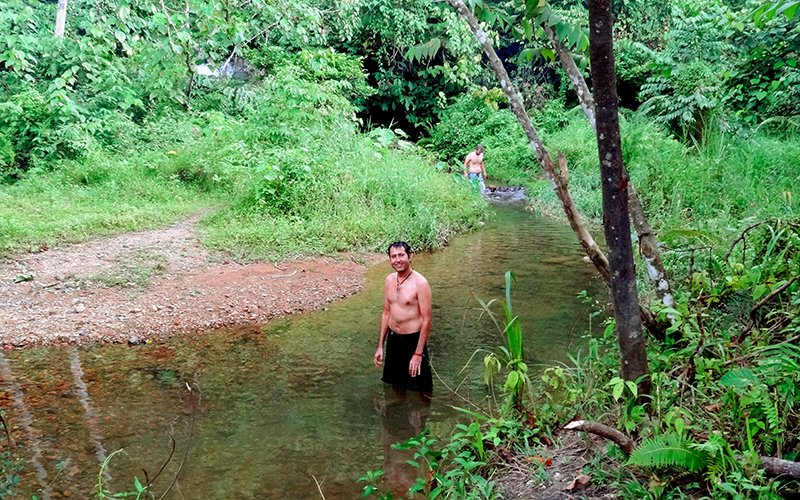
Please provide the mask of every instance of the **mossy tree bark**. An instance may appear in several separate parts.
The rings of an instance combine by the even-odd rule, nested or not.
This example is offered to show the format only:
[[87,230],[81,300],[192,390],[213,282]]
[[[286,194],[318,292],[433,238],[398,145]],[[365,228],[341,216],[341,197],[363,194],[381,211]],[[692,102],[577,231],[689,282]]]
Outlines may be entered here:
[[64,38],[67,8],[68,4],[68,0],[58,0],[57,9],[56,22],[54,32],[54,36],[57,38]]
[[625,380],[639,381],[639,395],[649,393],[650,386],[648,374],[646,347],[640,316],[628,212],[628,174],[623,164],[619,126],[618,107],[613,50],[611,6],[609,0],[589,0],[590,58],[595,93],[596,129],[601,176],[604,218],[604,229],[609,250],[610,279],[617,333],[621,354],[621,372]]

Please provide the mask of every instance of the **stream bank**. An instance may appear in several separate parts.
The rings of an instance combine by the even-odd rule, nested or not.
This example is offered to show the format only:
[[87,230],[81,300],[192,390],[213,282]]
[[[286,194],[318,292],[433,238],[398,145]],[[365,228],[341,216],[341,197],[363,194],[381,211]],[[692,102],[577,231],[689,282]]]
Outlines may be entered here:
[[192,335],[231,325],[260,325],[276,317],[323,308],[332,302],[352,295],[364,287],[364,269],[384,256],[372,254],[348,254],[274,263],[266,262],[240,263],[208,252],[201,246],[196,233],[198,215],[166,227],[101,238],[53,249],[44,248],[0,263],[0,345],[5,349],[39,345],[87,345],[97,343],[122,343],[137,344],[178,335]]

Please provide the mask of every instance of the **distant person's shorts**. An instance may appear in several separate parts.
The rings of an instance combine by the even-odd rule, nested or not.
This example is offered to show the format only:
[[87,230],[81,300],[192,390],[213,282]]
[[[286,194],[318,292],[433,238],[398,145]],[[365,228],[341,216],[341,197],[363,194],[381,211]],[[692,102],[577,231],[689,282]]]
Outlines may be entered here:
[[385,360],[382,381],[409,390],[423,392],[432,392],[432,377],[427,346],[423,350],[421,373],[413,378],[409,374],[409,364],[418,344],[420,332],[405,334],[398,334],[389,329],[387,337]]
[[484,176],[480,173],[469,173],[468,178],[473,185],[477,185],[478,186],[483,190],[485,190],[485,185],[483,177]]

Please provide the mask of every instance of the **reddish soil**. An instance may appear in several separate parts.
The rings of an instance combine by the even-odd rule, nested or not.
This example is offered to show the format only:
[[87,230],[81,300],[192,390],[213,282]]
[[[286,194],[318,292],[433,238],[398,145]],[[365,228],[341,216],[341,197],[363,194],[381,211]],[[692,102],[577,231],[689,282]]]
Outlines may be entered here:
[[352,295],[363,287],[365,267],[379,260],[381,256],[344,254],[334,257],[267,263],[262,262],[242,264],[211,255],[201,247],[194,231],[199,215],[164,228],[117,235],[54,249],[42,248],[40,252],[20,255],[0,264],[0,346],[7,348],[37,345],[89,344],[97,342],[134,343],[181,334],[196,334],[224,326],[262,324],[274,317],[321,308],[330,302]]

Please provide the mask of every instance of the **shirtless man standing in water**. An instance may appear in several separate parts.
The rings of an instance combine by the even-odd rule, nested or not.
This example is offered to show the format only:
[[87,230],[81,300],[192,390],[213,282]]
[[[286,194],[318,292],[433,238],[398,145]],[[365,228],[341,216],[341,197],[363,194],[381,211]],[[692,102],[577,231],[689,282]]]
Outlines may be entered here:
[[485,190],[485,184],[484,182],[488,177],[486,172],[483,153],[484,149],[482,145],[478,144],[476,147],[475,151],[469,153],[465,159],[464,164],[465,168],[464,177],[469,179],[473,184],[476,180],[482,190]]
[[[381,320],[378,346],[374,356],[374,364],[376,368],[384,364],[382,380],[396,387],[429,394],[432,390],[432,378],[427,347],[427,342],[430,332],[432,313],[432,294],[427,280],[411,268],[412,252],[410,245],[402,240],[390,245],[387,252],[392,266],[396,272],[387,275],[384,285],[384,302]],[[384,342],[386,346],[386,356],[384,356]]]

